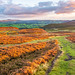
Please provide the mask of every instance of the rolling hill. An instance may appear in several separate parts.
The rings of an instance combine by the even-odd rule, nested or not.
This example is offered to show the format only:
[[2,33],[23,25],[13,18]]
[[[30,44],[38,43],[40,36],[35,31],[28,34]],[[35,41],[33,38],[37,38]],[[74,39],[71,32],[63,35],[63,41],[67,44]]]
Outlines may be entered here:
[[6,20],[0,20],[0,24],[47,24],[58,23],[62,23],[67,21],[63,20],[14,20],[8,19]]
[[55,24],[49,24],[43,27],[43,29],[74,29],[75,31],[75,20],[71,21],[65,23]]
[[8,19],[10,20],[0,20],[0,27],[16,27],[22,29],[36,28],[40,28],[46,25],[51,24],[52,24],[56,23],[54,24],[63,23],[67,21],[57,20],[12,20]]

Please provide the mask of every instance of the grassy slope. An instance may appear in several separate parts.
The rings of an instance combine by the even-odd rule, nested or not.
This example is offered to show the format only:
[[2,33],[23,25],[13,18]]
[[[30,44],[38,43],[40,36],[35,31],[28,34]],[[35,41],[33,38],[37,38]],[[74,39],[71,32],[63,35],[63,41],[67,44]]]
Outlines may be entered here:
[[[55,39],[58,39],[60,43],[60,46],[63,46],[62,51],[64,52],[62,56],[58,58],[58,59],[55,64],[54,68],[52,70],[49,74],[50,75],[75,75],[75,44],[68,41],[69,40],[64,39],[64,37],[58,37]],[[65,61],[63,60],[68,58],[66,54],[67,54],[67,53],[74,58],[74,59],[67,61]]]
[[75,21],[69,21],[69,22],[57,24],[49,24],[45,26],[41,27],[44,29],[49,32],[52,31],[74,31],[75,29]]
[[43,27],[43,28],[47,29],[58,28],[62,28],[71,27],[75,27],[75,21],[69,21],[69,22],[57,24],[49,24]]
[[[13,75],[9,73],[11,73],[11,72],[21,69],[19,68],[23,68],[23,67],[28,65],[27,62],[27,61],[32,62],[33,60],[38,58],[42,56],[50,49],[52,49],[52,47],[50,46],[48,46],[42,49],[38,50],[37,50],[33,52],[33,51],[30,53],[23,54],[20,56],[16,58],[12,58],[11,60],[2,61],[4,62],[0,63],[0,75]],[[13,64],[13,65],[12,66],[12,64]]]
[[[66,54],[69,53],[69,55],[73,56],[73,58],[75,58],[75,50],[74,52],[75,48],[75,44],[68,41],[69,40],[64,39],[64,37],[62,36],[60,37],[55,37],[52,39],[58,39],[60,44],[60,47],[63,46],[62,51],[64,52],[62,56],[59,58],[58,59],[56,62],[54,67],[49,75],[66,75],[67,71],[69,74],[70,75],[75,75],[75,59],[69,60],[71,61],[64,61],[65,58],[68,58]],[[33,74],[36,75],[45,75],[46,71],[47,70],[49,65],[51,65],[51,61],[45,64],[40,65],[38,69],[37,73]],[[27,43],[34,43],[38,42],[42,41],[40,42],[51,40],[49,39],[43,39],[45,40],[40,40],[29,42]]]
[[59,32],[64,31],[62,32],[66,31],[71,32],[75,32],[75,27],[70,28],[72,27],[69,28],[71,29],[67,28],[63,28],[53,29],[44,29],[48,32]]
[[[75,75],[75,59],[70,60],[68,61],[64,61],[64,59],[68,59],[67,55],[65,54],[70,53],[68,54],[74,58],[75,58],[75,50],[74,52],[75,48],[75,44],[70,42],[64,38],[66,37],[64,36],[60,36],[62,37],[55,37],[52,39],[58,39],[60,47],[64,47],[61,49],[63,52],[63,54],[59,57],[55,63],[55,64],[52,70],[49,74],[50,75]],[[38,71],[33,75],[45,75],[46,74],[46,70],[49,68],[47,67],[51,65],[51,59],[48,63],[40,65],[38,69]]]

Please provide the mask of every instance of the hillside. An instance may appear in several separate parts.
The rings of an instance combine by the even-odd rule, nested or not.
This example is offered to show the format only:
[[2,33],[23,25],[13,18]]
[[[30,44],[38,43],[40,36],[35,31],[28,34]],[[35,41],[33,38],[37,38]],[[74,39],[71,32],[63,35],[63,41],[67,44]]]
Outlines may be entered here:
[[18,28],[16,27],[0,27],[0,31],[4,31],[9,30],[7,31],[12,30],[18,30]]
[[22,29],[36,28],[40,28],[46,25],[56,23],[54,24],[66,22],[68,21],[56,20],[0,20],[0,27],[16,27]]
[[[15,27],[0,27],[0,75],[55,75],[53,74],[62,75],[66,75],[67,71],[69,71],[70,74],[73,75],[73,73],[75,74],[75,50],[74,52],[75,48],[75,44],[72,43],[75,43],[75,35],[74,37],[75,33],[73,32],[61,32],[49,33],[44,30],[40,28],[24,29],[19,29]],[[62,65],[62,69],[61,67]],[[72,70],[73,68],[74,70]],[[68,35],[70,36],[67,36]]]
[[75,29],[75,20],[71,21],[65,23],[55,24],[49,24],[43,27],[43,29]]
[[41,23],[50,24],[55,23],[59,23],[68,22],[64,20],[13,20],[9,19],[7,20],[0,20],[0,24],[37,24],[35,23],[39,24]]
[[0,20],[0,24],[2,22],[7,22],[18,21],[16,20],[6,19],[8,20]]
[[19,30],[19,34],[44,34],[42,33],[46,34],[44,33],[48,34],[47,33],[45,30],[39,28],[35,28],[31,29],[23,29]]

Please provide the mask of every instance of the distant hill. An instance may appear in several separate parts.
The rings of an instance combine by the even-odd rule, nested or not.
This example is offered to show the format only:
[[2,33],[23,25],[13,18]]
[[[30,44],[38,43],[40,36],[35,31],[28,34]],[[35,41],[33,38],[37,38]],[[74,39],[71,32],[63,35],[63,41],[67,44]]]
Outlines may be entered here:
[[60,20],[13,20],[9,19],[7,20],[0,20],[0,24],[46,24],[59,23],[63,23],[68,21]]
[[12,20],[8,19],[10,20],[1,20],[0,23],[0,27],[16,27],[22,29],[36,28],[41,28],[46,25],[50,24],[54,24],[55,22],[55,24],[67,22],[68,21],[58,20]]
[[6,23],[11,22],[18,21],[20,20],[14,20],[9,19],[5,20],[0,20],[0,23]]
[[49,24],[43,27],[43,29],[74,29],[75,27],[75,20],[71,21],[65,23],[55,24]]

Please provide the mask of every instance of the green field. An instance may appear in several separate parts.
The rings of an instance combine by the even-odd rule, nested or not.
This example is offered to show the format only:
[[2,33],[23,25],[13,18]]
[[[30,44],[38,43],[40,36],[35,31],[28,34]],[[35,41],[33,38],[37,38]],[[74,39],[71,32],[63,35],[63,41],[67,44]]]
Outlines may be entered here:
[[[71,42],[66,39],[65,40],[65,36],[61,36],[59,37],[55,37],[52,39],[57,39],[59,41],[59,45],[61,48],[62,53],[60,57],[58,57],[58,58],[55,62],[54,66],[52,70],[49,74],[50,75],[75,75],[75,44]],[[48,66],[51,66],[51,59],[48,63],[40,65],[38,69],[38,71],[33,75],[45,75],[46,74],[46,70],[50,67]]]
[[45,26],[45,24],[0,24],[0,27],[12,27],[23,28],[27,29],[28,28],[39,28]]
[[[48,74],[51,75],[75,75],[75,44],[70,42],[69,41],[64,38],[66,37],[59,37],[55,38],[58,39],[60,44],[60,46],[64,47],[62,48],[63,54],[62,53],[61,57],[59,57],[55,64],[53,69],[52,69],[51,73]],[[69,58],[70,55],[71,58]]]

